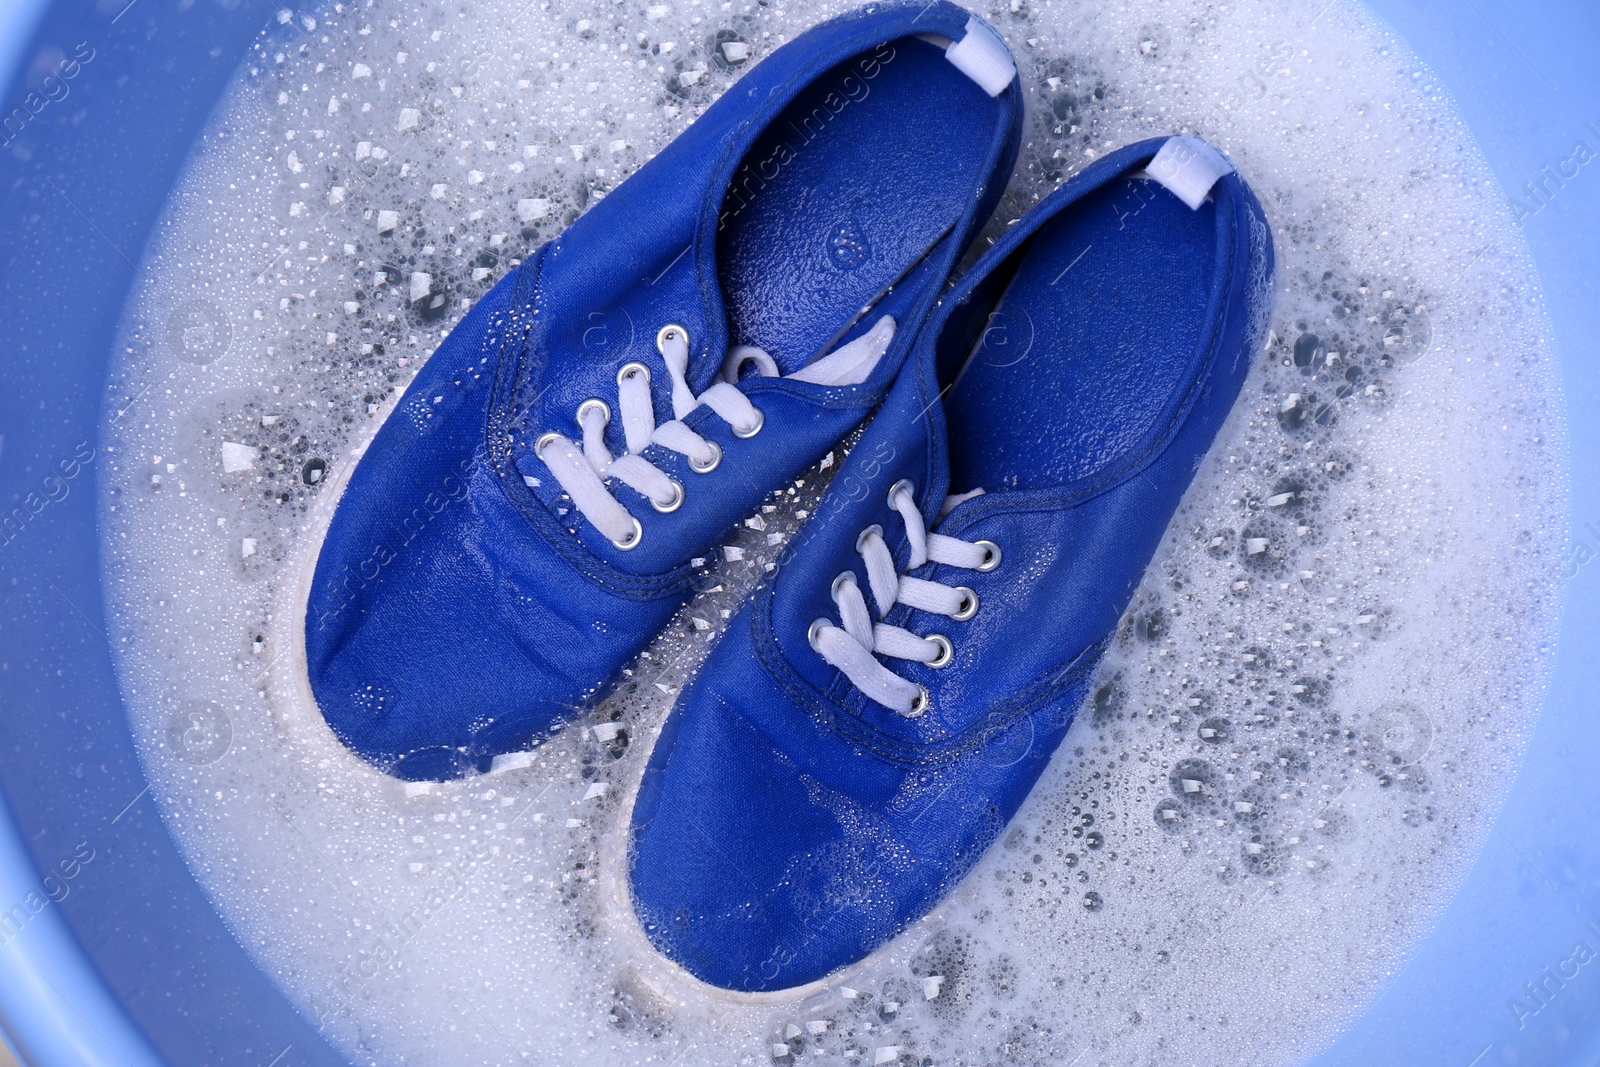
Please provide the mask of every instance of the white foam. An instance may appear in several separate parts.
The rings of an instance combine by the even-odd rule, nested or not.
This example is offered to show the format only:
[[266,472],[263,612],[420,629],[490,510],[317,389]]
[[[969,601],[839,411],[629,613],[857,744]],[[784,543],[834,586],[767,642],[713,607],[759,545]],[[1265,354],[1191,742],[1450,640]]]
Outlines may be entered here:
[[[607,887],[641,752],[731,612],[815,504],[834,457],[707,557],[706,591],[635,667],[627,687],[586,725],[496,763],[496,775],[418,790],[370,772],[328,736],[294,672],[294,608],[318,517],[407,381],[473,300],[676,135],[745,68],[843,4],[607,6],[570,19],[555,6],[492,0],[462,19],[433,5],[288,10],[261,41],[208,129],[141,272],[120,342],[113,390],[142,398],[106,426],[105,558],[120,677],[156,799],[195,873],[244,946],[334,1043],[363,1061],[460,1064],[518,1061],[716,1064],[854,1050],[853,1062],[973,1062],[1004,1048],[1007,1063],[1295,1063],[1325,1042],[1397,966],[1462,877],[1515,768],[1540,699],[1563,503],[1550,343],[1533,274],[1494,182],[1432,76],[1352,4],[1274,0],[1209,5],[1008,0],[994,17],[1016,53],[1031,116],[1018,177],[985,241],[1067,174],[1121,143],[1181,130],[1218,145],[1259,192],[1275,229],[1281,291],[1272,340],[1131,607],[1091,700],[1018,820],[943,910],[838,990],[788,1004],[735,1005],[686,987],[658,997],[647,960],[632,958]],[[250,467],[224,462],[225,442],[255,450]],[[191,744],[197,705],[213,728]]]

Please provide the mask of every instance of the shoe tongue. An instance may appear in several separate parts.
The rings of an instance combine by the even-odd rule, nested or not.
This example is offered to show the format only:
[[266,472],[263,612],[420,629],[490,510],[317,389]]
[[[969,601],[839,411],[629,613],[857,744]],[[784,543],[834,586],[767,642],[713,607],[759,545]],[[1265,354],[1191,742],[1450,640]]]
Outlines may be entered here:
[[[685,380],[695,396],[702,394],[720,379],[726,361],[737,346],[731,343],[721,350],[708,345],[691,349],[685,372]],[[670,377],[663,375],[663,386],[670,411],[671,405],[671,390]]]
[[859,452],[866,464],[856,468],[859,476],[870,478],[873,493],[883,493],[901,477],[913,483],[915,498],[930,531],[941,521],[950,481],[945,416],[942,399],[920,379],[914,356],[901,373],[901,377],[852,454],[852,461]]
[[753,345],[733,345],[719,372],[721,380],[737,385],[745,377],[784,377],[787,381],[808,383],[826,387],[840,387],[860,384],[868,379],[886,353],[896,333],[897,325],[891,316],[883,315],[857,335],[785,376],[771,354]]
[[948,516],[963,504],[985,494],[985,490],[981,487],[970,491],[951,494],[947,495],[942,506],[938,516],[938,522],[942,523]]

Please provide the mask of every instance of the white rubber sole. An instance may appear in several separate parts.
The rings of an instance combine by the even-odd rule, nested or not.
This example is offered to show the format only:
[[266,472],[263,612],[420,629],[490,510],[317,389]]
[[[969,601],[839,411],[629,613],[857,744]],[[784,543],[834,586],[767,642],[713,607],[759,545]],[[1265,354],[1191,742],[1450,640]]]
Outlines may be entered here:
[[339,465],[307,515],[302,537],[281,572],[286,579],[274,600],[271,632],[274,652],[266,683],[267,699],[277,733],[287,741],[307,744],[316,749],[319,756],[334,759],[345,773],[386,781],[403,791],[406,784],[384,774],[350,751],[334,734],[321,713],[310,686],[306,646],[306,616],[316,565],[338,504],[357,464],[408,391],[401,389],[380,414],[370,432]]

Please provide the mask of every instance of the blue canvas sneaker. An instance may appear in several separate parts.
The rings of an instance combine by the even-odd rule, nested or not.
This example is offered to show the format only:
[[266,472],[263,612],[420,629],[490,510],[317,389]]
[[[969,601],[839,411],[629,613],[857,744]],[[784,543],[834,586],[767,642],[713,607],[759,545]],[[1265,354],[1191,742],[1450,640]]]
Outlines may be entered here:
[[657,738],[632,811],[631,898],[644,932],[663,954],[702,982],[737,991],[791,990],[858,961],[931,909],[964,876],[1019,808],[1073,720],[1101,655],[1205,452],[1231,409],[1267,325],[1273,261],[1270,234],[1257,201],[1223,155],[1191,136],[1127,146],[1090,166],[1023,218],[965,277],[934,314],[895,386],[772,580],[743,607]]
[[312,693],[336,736],[365,759],[401,779],[439,779],[490,768],[494,755],[528,747],[602,695],[691,593],[692,564],[768,494],[802,474],[879,404],[955,261],[1002,192],[1015,160],[1023,105],[1010,52],[988,24],[947,2],[875,5],[820,25],[768,56],[660,154],[492,290],[432,355],[349,478],[316,563],[305,623],[305,652]]

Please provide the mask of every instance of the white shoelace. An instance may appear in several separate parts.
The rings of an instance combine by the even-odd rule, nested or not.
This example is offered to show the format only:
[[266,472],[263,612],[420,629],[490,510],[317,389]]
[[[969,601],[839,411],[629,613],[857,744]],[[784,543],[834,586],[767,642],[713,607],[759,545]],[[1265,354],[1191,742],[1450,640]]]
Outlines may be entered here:
[[[611,494],[604,479],[614,478],[645,496],[659,513],[673,512],[684,503],[684,486],[638,454],[652,443],[686,456],[691,470],[703,475],[717,468],[723,456],[719,446],[694,432],[682,420],[703,404],[730,425],[736,438],[748,439],[761,432],[765,417],[736,386],[745,363],[752,363],[758,375],[779,376],[775,360],[764,350],[743,344],[730,350],[719,380],[697,396],[688,385],[689,337],[681,326],[667,325],[657,335],[657,346],[670,378],[674,419],[656,426],[650,383],[650,369],[642,363],[628,363],[617,373],[618,398],[626,450],[622,456],[612,456],[603,438],[613,412],[603,399],[589,399],[578,407],[577,420],[582,432],[582,447],[560,433],[546,432],[537,441],[533,450],[571,499],[575,508],[620,550],[636,548],[644,535],[639,521]],[[867,378],[887,349],[897,327],[892,317],[884,316],[863,335],[791,375],[789,379],[829,386],[858,384]]]
[[[903,628],[874,621],[852,571],[844,571],[833,582],[832,596],[840,611],[843,628],[819,618],[810,627],[807,639],[824,660],[844,673],[865,696],[903,716],[916,717],[928,710],[929,695],[925,687],[900,677],[876,658],[874,654],[921,662],[937,669],[949,665],[954,655],[950,639],[939,633],[923,638]],[[978,611],[978,597],[970,588],[950,586],[898,573],[881,528],[874,523],[857,539],[879,620],[897,603],[964,622]],[[969,542],[928,531],[909,481],[902,480],[889,490],[889,503],[903,518],[911,548],[905,570],[910,571],[929,561],[977,571],[991,571],[1001,563],[1001,548],[991,541]],[[949,498],[956,503],[976,493]]]

